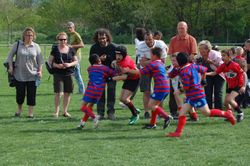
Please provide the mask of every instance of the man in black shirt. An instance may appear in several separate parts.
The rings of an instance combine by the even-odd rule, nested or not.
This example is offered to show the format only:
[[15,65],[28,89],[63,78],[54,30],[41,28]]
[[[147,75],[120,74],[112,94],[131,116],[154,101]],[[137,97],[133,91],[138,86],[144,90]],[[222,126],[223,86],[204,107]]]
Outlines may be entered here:
[[[94,54],[98,54],[101,58],[103,64],[109,67],[111,67],[111,65],[112,61],[116,59],[115,50],[116,46],[112,41],[112,37],[109,31],[109,30],[102,28],[98,29],[97,29],[93,37],[95,44],[92,45],[90,49],[90,55],[96,53]],[[115,105],[116,82],[117,81],[110,81],[108,82],[107,83],[107,109],[108,119],[113,120],[115,119],[114,113],[115,113],[114,105]],[[104,119],[105,109],[105,89],[101,98],[97,104],[97,112],[100,117],[100,119]]]

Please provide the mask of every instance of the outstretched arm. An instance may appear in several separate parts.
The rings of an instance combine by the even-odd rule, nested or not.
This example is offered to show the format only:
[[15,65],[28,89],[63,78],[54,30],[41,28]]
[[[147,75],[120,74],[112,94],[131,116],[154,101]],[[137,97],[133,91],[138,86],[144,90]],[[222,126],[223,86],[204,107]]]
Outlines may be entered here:
[[127,77],[127,74],[124,74],[120,75],[112,77],[112,80],[118,81],[122,81],[127,79],[128,75]]
[[210,76],[214,76],[218,74],[215,72],[208,72],[204,75]]

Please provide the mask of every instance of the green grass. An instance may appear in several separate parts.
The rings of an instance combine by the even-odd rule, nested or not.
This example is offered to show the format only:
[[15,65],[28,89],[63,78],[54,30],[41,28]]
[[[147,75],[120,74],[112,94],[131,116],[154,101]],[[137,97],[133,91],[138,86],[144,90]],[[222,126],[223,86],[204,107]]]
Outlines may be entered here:
[[[216,165],[234,166],[243,165],[247,166],[250,162],[249,156],[250,148],[249,140],[250,136],[250,118],[249,109],[244,109],[246,119],[233,127],[222,119],[205,117],[199,114],[199,122],[187,122],[182,138],[177,139],[164,137],[165,133],[175,130],[177,122],[173,122],[170,127],[165,130],[161,130],[162,120],[159,121],[157,130],[141,130],[142,124],[149,122],[141,118],[137,125],[131,126],[127,125],[130,114],[129,110],[122,110],[118,105],[118,100],[120,89],[122,83],[118,83],[117,94],[116,111],[117,121],[111,121],[106,120],[101,121],[98,129],[93,129],[93,121],[88,121],[85,129],[80,131],[76,129],[82,114],[79,110],[82,95],[73,94],[69,110],[72,116],[72,119],[66,119],[61,116],[57,120],[51,116],[54,111],[52,79],[48,80],[48,75],[45,69],[42,81],[37,93],[37,105],[34,111],[35,119],[30,119],[26,118],[27,112],[27,106],[24,106],[24,111],[21,118],[14,118],[13,116],[16,110],[15,95],[15,89],[7,87],[7,76],[3,67],[0,71],[0,100],[1,104],[0,115],[0,165],[30,165],[34,166],[55,165],[81,165],[88,166],[92,165],[96,166],[109,165],[121,166],[140,165],[151,166],[161,165],[178,166],[189,165],[199,166]],[[87,56],[88,57],[89,46],[83,49],[82,68],[85,86],[87,82],[87,74],[86,69],[88,66]],[[139,92],[134,100],[135,105],[142,109],[142,94]],[[3,62],[8,51],[7,49],[0,47],[1,54],[0,61]],[[164,104],[166,112],[169,110],[167,99]],[[129,46],[129,52],[131,55],[134,51],[133,46]],[[48,50],[44,55],[48,56],[49,52]]]

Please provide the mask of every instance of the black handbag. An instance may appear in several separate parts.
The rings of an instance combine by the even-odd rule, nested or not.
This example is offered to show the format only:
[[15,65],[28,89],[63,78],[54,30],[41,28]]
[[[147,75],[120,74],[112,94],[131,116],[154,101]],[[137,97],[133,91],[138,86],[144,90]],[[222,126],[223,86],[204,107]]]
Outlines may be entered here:
[[50,74],[54,74],[54,71],[52,67],[48,62],[47,60],[45,63],[46,68],[49,73]]
[[[15,87],[16,86],[16,82],[17,82],[13,74],[8,73],[8,79],[9,87]],[[4,62],[3,64],[7,71],[8,72],[9,67],[9,63],[8,62]],[[15,53],[17,59],[17,53],[19,45],[19,40],[17,43],[17,47]],[[12,65],[13,71],[15,67],[15,61],[13,61]]]

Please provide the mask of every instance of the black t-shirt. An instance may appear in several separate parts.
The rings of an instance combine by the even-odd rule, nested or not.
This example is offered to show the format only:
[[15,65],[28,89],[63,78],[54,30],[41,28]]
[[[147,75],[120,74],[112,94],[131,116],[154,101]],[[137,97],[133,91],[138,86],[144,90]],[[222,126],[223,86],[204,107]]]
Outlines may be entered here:
[[[247,65],[249,65],[250,63],[250,51],[247,51],[247,58],[246,56],[247,61]],[[247,70],[247,75],[250,80],[250,69]]]
[[[68,52],[67,54],[65,53],[60,53],[58,47],[58,45],[53,45],[51,50],[51,54],[54,58],[53,63],[59,64],[66,63],[71,63],[73,61],[73,57],[76,56],[76,51],[75,49],[70,47]],[[52,69],[54,70],[54,74],[63,75],[67,76],[68,75],[72,75],[74,73],[74,69],[75,67],[74,66],[64,69],[60,69],[56,68]]]
[[99,56],[103,54],[106,54],[107,56],[106,61],[102,62],[102,64],[107,66],[110,67],[111,67],[111,65],[112,61],[116,59],[115,51],[116,45],[114,43],[110,43],[109,45],[105,47],[102,47],[98,44],[100,43],[97,43],[93,45],[92,46],[90,50],[90,55],[93,54],[98,54]]

